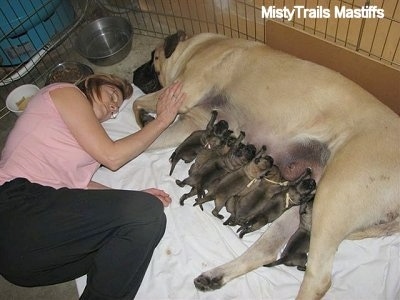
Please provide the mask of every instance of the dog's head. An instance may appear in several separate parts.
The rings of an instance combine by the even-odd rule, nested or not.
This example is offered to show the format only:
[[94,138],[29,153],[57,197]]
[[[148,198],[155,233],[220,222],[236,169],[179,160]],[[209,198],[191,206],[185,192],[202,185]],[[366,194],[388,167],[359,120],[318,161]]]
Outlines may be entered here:
[[[225,137],[228,132],[229,128],[229,126],[228,122],[224,120],[220,120],[215,124],[214,125],[212,130],[214,131],[212,133],[216,136],[221,138]],[[231,130],[228,135],[230,136],[232,132]]]
[[234,155],[234,157],[239,158],[243,165],[251,161],[255,158],[257,150],[255,146],[252,144],[246,144],[240,143],[236,148],[233,153]]
[[138,87],[145,93],[151,93],[159,90],[166,85],[165,78],[163,72],[163,66],[168,58],[169,59],[174,52],[179,43],[183,41],[187,38],[186,34],[182,31],[178,31],[178,32],[165,38],[162,44],[157,47],[152,51],[150,60],[138,68],[133,72],[133,83]]
[[270,169],[273,167],[273,162],[274,162],[272,157],[266,154],[266,148],[267,147],[263,146],[260,151],[259,151],[251,162],[248,166],[250,171],[253,175],[255,178],[259,178],[265,175],[268,171]]
[[306,203],[312,199],[313,199],[316,189],[316,183],[314,179],[310,178],[306,178],[289,188],[288,193],[292,202],[293,205],[300,205]]

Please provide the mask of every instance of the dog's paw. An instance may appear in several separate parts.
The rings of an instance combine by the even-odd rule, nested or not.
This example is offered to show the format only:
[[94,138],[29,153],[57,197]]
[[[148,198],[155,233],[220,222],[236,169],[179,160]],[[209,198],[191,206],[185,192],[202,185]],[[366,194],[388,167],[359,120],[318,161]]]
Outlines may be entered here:
[[143,127],[155,119],[154,117],[149,114],[146,110],[142,109],[140,109],[139,112],[139,124]]
[[184,201],[189,198],[193,196],[191,193],[185,193],[187,194],[183,194],[180,199],[179,201],[180,205],[184,206],[182,205],[184,205]]
[[214,209],[212,212],[213,215],[218,218],[222,220],[223,218],[224,220],[224,216],[218,213],[218,210]]
[[231,215],[223,224],[224,225],[235,226],[236,224],[235,217],[234,219]]
[[184,187],[186,184],[182,181],[178,179],[176,179],[175,182],[179,187]]
[[194,279],[194,284],[197,289],[204,292],[207,291],[215,290],[221,288],[223,285],[222,281],[223,277],[222,275],[215,277],[211,277],[201,274],[203,275],[201,275]]
[[253,231],[252,226],[250,225],[244,225],[240,226],[237,230],[238,235],[239,233],[239,238],[243,238],[244,235]]

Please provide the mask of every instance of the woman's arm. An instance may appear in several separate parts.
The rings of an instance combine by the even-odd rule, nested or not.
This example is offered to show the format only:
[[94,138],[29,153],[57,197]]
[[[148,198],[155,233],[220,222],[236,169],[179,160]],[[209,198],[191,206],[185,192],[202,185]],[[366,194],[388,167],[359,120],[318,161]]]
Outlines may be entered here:
[[88,185],[87,184],[87,189],[112,189],[109,187],[94,181],[90,181]]
[[[116,170],[146,150],[154,141],[173,121],[185,97],[181,90],[181,84],[174,84],[161,95],[157,105],[157,115],[156,119],[149,123],[143,128],[137,132],[116,141],[111,140],[98,120],[90,103],[78,89],[70,87],[53,90],[50,94],[62,118],[83,149],[101,164],[112,170]],[[175,93],[176,97],[172,97]]]

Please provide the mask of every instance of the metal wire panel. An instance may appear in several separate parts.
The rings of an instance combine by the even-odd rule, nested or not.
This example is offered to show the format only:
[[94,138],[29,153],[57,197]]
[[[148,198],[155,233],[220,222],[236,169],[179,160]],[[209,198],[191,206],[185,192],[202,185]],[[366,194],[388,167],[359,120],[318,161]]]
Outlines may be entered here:
[[[59,63],[65,60],[69,55],[73,42],[72,37],[78,27],[83,21],[89,6],[90,0],[82,1],[68,1],[37,0],[33,1],[17,0],[0,0],[3,9],[8,4],[8,10],[5,9],[1,11],[2,23],[2,28],[0,36],[1,49],[2,53],[0,72],[0,94],[4,104],[6,96],[11,90],[20,85],[26,83],[35,83],[41,87],[49,70]],[[63,4],[67,3],[70,10],[70,15],[62,15],[62,9],[57,10],[53,13],[51,10],[48,17],[46,14],[49,6]],[[21,56],[21,61],[4,61],[5,57],[15,58],[22,53],[29,53],[29,57]],[[60,30],[53,32],[55,27],[62,21],[67,22]],[[8,19],[4,18],[6,13],[14,15]],[[43,46],[32,49],[35,43]],[[26,45],[30,45],[29,52]]]
[[[98,17],[110,15],[121,15],[129,20],[136,34],[141,34],[161,38],[181,28],[191,35],[202,32],[212,32],[264,42],[266,41],[266,29],[267,19],[262,17],[262,9],[270,7],[291,9],[297,5],[308,9],[315,9],[319,7],[333,11],[335,7],[343,7],[354,9],[369,5],[384,10],[384,18],[336,18],[333,14],[328,18],[318,18],[295,16],[290,22],[287,18],[270,16],[268,19],[274,20],[350,49],[396,68],[400,69],[400,0],[88,0],[84,1],[76,0],[70,0],[75,10],[75,17],[71,26],[51,39],[41,50],[34,53],[39,60],[35,62],[30,61],[11,67],[0,67],[0,94],[3,101],[8,93],[17,86],[24,83],[41,82],[46,73],[59,62],[67,60],[73,48],[74,37],[79,31],[79,26]],[[13,0],[13,3],[22,3],[26,0]],[[36,0],[47,4],[52,0]],[[0,42],[8,37],[0,36]]]
[[[182,29],[189,33],[210,32],[215,32],[234,37],[240,37],[265,42],[265,33],[266,19],[262,18],[262,7],[286,8],[291,9],[296,6],[311,9],[319,8],[329,9],[331,13],[330,18],[295,16],[292,21],[284,18],[270,18],[277,21],[304,31],[308,33],[358,52],[396,68],[400,68],[400,7],[399,0],[281,0],[144,0],[133,1],[108,0],[98,0],[105,6],[119,7],[119,13],[128,13],[136,32],[143,34],[159,37],[172,33],[178,29]],[[340,18],[334,15],[334,8],[343,6],[350,9],[358,9],[364,6],[374,6],[384,10],[384,18]]]

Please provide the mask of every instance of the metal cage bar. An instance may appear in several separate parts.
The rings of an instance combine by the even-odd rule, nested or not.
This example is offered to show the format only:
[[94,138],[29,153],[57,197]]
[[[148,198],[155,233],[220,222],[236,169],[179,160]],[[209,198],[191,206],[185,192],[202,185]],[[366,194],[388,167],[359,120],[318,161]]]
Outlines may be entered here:
[[[173,0],[69,0],[73,5],[75,12],[75,19],[70,27],[50,40],[43,48],[34,53],[37,61],[30,60],[17,66],[7,67],[0,66],[0,93],[3,99],[10,90],[23,83],[39,82],[49,69],[58,62],[67,60],[75,37],[81,25],[98,17],[110,15],[121,15],[127,18],[131,23],[135,33],[160,38],[172,33],[181,28],[190,34],[202,32],[215,32],[234,37],[238,37],[265,42],[266,36],[266,19],[262,19],[262,7],[291,8],[295,6],[302,6],[307,9],[322,7],[333,10],[335,6],[343,6],[353,9],[368,5],[384,9],[385,13],[384,18],[339,19],[331,17],[327,18],[307,18],[299,16],[290,21],[284,18],[272,18],[273,20],[306,32],[320,38],[337,44],[370,57],[400,70],[400,0]],[[8,37],[1,36],[0,42]],[[41,0],[45,4],[51,0]],[[12,0],[16,2],[25,0]],[[24,74],[19,76],[19,71]]]

